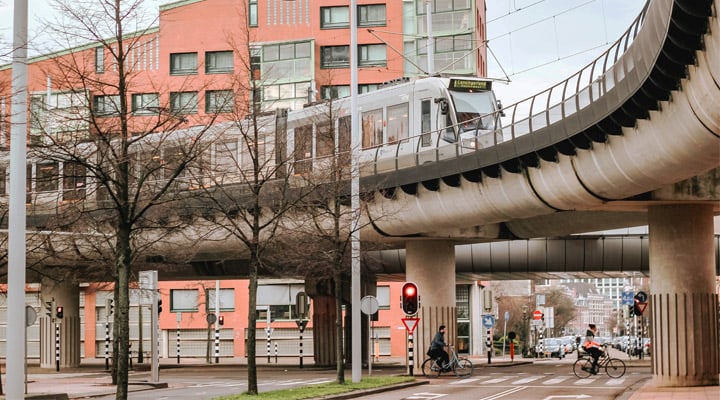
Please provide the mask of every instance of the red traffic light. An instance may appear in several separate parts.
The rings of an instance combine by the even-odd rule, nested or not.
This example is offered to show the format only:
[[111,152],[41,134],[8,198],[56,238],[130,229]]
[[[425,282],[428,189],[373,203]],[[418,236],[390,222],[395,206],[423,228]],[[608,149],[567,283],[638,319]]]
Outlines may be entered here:
[[224,325],[224,315],[223,317],[222,315],[218,317],[218,323],[220,326]]
[[407,315],[414,315],[418,312],[419,308],[419,298],[417,286],[415,283],[410,282],[406,282],[402,287],[401,298],[401,305],[403,312]]
[[62,319],[64,315],[63,311],[63,307],[61,306],[57,306],[56,311],[56,317],[60,319]]

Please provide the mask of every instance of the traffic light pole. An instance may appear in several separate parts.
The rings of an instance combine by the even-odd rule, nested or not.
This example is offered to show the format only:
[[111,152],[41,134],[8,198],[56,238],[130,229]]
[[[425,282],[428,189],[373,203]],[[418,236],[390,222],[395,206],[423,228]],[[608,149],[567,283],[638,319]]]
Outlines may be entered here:
[[55,327],[55,356],[56,372],[60,372],[60,321],[56,321],[54,318],[53,320]]

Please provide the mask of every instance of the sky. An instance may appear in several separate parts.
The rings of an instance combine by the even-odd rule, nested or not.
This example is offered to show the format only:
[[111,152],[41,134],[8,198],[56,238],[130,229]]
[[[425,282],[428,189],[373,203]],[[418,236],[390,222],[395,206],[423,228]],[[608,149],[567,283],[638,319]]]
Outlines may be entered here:
[[[646,0],[486,0],[488,44],[492,54],[488,53],[488,77],[502,80],[509,79],[510,83],[497,82],[494,86],[497,96],[506,106],[551,86],[565,79],[597,57],[626,30],[642,8]],[[51,19],[55,16],[48,0],[29,0],[29,23],[30,37],[42,37],[42,19]],[[0,38],[7,44],[12,38],[12,8],[14,0],[0,0]],[[170,0],[145,0],[146,12],[156,14],[160,4],[167,4]]]

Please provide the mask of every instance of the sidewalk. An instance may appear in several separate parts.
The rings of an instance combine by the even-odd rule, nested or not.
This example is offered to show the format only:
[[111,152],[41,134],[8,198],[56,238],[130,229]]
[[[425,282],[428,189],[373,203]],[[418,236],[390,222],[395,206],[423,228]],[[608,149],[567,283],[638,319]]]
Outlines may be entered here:
[[[32,366],[28,367],[28,394],[25,399],[74,399],[106,396],[115,394],[116,388],[111,383],[109,372],[104,370],[104,359],[83,360],[80,367],[57,372]],[[651,379],[633,388],[617,399],[624,400],[716,400],[720,399],[720,386],[677,388],[659,388],[653,385]],[[205,367],[210,368],[234,365],[243,367],[247,364],[245,358],[222,358],[219,364],[206,364],[203,359],[182,359],[179,365],[175,359],[161,359],[162,370],[187,367]],[[512,362],[508,356],[502,357],[495,356],[489,365],[486,357],[471,357],[472,362],[479,368],[499,368],[530,363],[541,364],[547,362],[558,362],[558,359],[533,359],[517,357]],[[142,368],[131,371],[128,392],[132,392],[169,387],[167,382],[154,383],[146,381],[150,364],[144,364]],[[381,363],[373,363],[373,372],[383,370],[387,373],[397,373],[403,371],[404,359],[395,358],[385,359]],[[297,364],[297,358],[281,359],[279,364],[274,364],[274,358],[269,365],[266,358],[258,359],[258,366],[263,368],[284,367]],[[650,368],[650,360],[625,360],[629,368]],[[576,359],[571,355],[560,361],[570,364]],[[309,371],[314,367],[306,361],[306,366]],[[363,368],[363,376],[368,369]]]

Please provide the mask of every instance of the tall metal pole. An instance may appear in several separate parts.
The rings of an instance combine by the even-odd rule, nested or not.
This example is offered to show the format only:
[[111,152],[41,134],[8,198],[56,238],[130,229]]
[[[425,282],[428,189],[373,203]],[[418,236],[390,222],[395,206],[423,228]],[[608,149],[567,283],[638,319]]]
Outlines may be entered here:
[[26,219],[25,199],[26,191],[27,85],[28,0],[14,0],[13,54],[12,69],[11,145],[10,158],[8,272],[7,365],[13,367],[7,369],[7,399],[24,399],[24,383],[26,379],[25,369],[21,367],[26,364],[25,353],[26,349],[25,336],[25,310],[26,248],[25,241]]
[[426,14],[427,36],[427,50],[428,70],[427,72],[431,77],[434,73],[434,59],[435,45],[433,36],[432,31],[432,2],[430,0],[426,0]]
[[219,362],[219,343],[220,329],[219,325],[220,315],[220,280],[216,280],[215,291],[215,313],[216,317],[215,322],[215,363],[218,364]]
[[360,243],[359,232],[360,216],[359,181],[360,176],[358,159],[360,143],[358,108],[357,104],[358,86],[358,49],[357,26],[357,0],[350,0],[350,37],[351,97],[351,207],[352,215],[351,238],[351,315],[352,333],[351,337],[352,361],[352,382],[361,382],[361,338],[360,281],[361,277],[360,268]]

